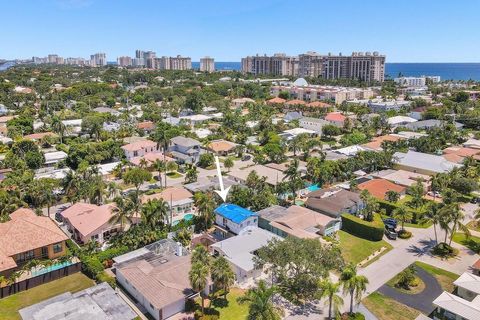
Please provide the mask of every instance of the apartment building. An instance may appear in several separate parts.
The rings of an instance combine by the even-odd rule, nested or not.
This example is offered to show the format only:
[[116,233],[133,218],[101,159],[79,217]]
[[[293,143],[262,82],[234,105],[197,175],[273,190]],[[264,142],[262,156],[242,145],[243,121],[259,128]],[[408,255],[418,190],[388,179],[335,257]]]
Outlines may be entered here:
[[214,72],[215,70],[215,68],[214,59],[208,56],[207,56],[200,59],[200,71],[205,72]]
[[132,58],[128,56],[122,56],[117,58],[117,64],[122,67],[127,67],[132,65]]
[[97,67],[106,66],[107,64],[106,54],[104,53],[96,53],[90,56],[90,66],[95,67]]
[[191,57],[183,57],[180,55],[175,56],[177,57],[172,57],[162,56],[161,58],[157,58],[156,61],[156,68],[162,70],[188,70],[192,69]]
[[256,74],[285,75],[307,77],[321,77],[327,79],[356,79],[369,82],[373,81],[384,82],[385,66],[385,56],[381,55],[377,52],[354,52],[349,56],[327,54],[329,55],[323,55],[313,51],[309,51],[296,57],[291,57],[284,54],[276,54],[272,56],[262,55],[250,56],[242,59],[242,72]]

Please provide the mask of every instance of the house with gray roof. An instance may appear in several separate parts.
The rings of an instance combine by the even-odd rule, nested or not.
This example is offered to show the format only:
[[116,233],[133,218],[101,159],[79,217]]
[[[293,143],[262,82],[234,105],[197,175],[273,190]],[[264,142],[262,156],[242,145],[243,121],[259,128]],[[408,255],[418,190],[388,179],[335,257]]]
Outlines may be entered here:
[[[426,130],[434,128],[439,128],[443,127],[450,122],[434,119],[427,119],[429,120],[424,120],[410,123],[404,126],[407,128],[414,131],[421,130]],[[465,126],[463,124],[456,122],[454,122],[456,129],[461,129]]]
[[170,139],[170,145],[168,150],[170,156],[174,158],[177,162],[182,163],[194,163],[198,162],[201,153],[203,153],[200,142],[194,139],[182,136],[178,136]]
[[433,155],[409,150],[407,153],[397,152],[393,155],[394,168],[400,170],[404,170],[417,173],[429,175],[434,175],[437,173],[444,173],[448,172],[457,167],[461,167],[461,165],[447,160],[442,156]]
[[344,213],[356,214],[365,206],[359,194],[354,192],[338,188],[339,189],[323,189],[311,192],[312,193],[307,194],[307,200],[305,203],[306,207],[334,218],[339,218]]

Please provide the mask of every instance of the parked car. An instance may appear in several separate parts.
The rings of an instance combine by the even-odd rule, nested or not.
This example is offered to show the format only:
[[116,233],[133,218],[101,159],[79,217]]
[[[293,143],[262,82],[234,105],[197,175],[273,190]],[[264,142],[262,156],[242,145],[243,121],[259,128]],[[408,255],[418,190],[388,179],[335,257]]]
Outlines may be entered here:
[[439,198],[441,198],[442,197],[440,193],[437,191],[428,191],[427,194],[428,195],[432,197]]
[[385,226],[385,230],[384,232],[387,238],[391,240],[396,240],[398,235],[394,228],[392,228],[387,225]]
[[394,229],[396,229],[397,225],[397,220],[393,218],[386,218],[384,219],[383,220],[383,221],[385,225],[385,226],[389,226]]
[[249,155],[244,155],[241,160],[243,161],[247,161],[251,159],[251,156]]

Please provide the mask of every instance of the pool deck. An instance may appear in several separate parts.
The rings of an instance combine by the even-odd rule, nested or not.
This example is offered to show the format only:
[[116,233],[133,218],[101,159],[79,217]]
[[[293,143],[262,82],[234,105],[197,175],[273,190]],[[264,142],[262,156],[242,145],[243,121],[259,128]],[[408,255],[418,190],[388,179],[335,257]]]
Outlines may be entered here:
[[[34,274],[31,269],[30,271],[24,272],[21,275],[16,281],[17,282],[19,282],[36,277],[46,273],[37,274]],[[80,259],[76,258],[78,257],[73,257],[70,265],[73,265],[80,262]],[[45,268],[41,268],[39,269],[43,269]],[[47,268],[49,267],[44,267]],[[67,267],[66,265],[65,267]],[[60,267],[59,269],[61,269]],[[49,272],[45,272],[47,273]]]

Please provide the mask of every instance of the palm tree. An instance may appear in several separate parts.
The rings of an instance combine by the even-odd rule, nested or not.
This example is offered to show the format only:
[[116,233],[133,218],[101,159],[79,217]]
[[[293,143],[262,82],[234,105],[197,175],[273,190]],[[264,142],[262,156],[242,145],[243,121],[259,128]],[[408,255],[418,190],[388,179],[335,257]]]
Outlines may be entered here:
[[215,206],[215,202],[211,193],[197,192],[194,196],[195,205],[197,208],[200,217],[203,223],[203,228],[208,229],[213,219],[213,213]]
[[224,162],[224,165],[228,172],[229,170],[230,172],[230,170],[234,165],[233,159],[231,157],[227,157]]
[[185,176],[185,182],[188,183],[196,182],[197,180],[198,174],[197,167],[191,164],[190,163],[187,167],[186,173]]
[[157,180],[159,181],[160,185],[161,188],[162,186],[161,172],[165,170],[165,162],[161,160],[157,159],[156,159],[154,163],[152,164],[152,168],[156,171],[158,172]]
[[112,181],[108,183],[107,188],[107,195],[109,199],[111,199],[115,198],[118,194],[119,190],[120,190],[118,186],[115,182]]
[[125,198],[119,197],[115,197],[114,201],[116,205],[113,209],[114,215],[109,219],[109,223],[114,225],[120,223],[121,227],[121,232],[125,231],[124,230],[124,226],[132,222],[132,217],[135,211],[135,206],[133,202],[129,197]]
[[199,292],[202,302],[202,314],[204,314],[204,300],[205,298],[203,293],[208,284],[208,280],[209,270],[208,266],[201,263],[201,262],[197,262],[191,265],[191,269],[189,273],[189,279],[191,287],[194,291]]
[[285,176],[284,175],[284,180],[288,180],[291,191],[293,193],[293,197],[295,200],[296,196],[296,191],[297,189],[302,187],[303,185],[303,181],[301,178],[301,174],[299,170],[299,160],[295,158],[290,163],[286,171],[284,172]]
[[53,131],[59,135],[61,145],[63,142],[63,138],[65,133],[67,129],[65,125],[60,119],[59,117],[55,116],[52,119],[52,121],[51,126]]
[[267,287],[265,280],[260,280],[256,288],[252,288],[247,291],[244,296],[237,298],[239,304],[249,303],[249,313],[247,319],[250,320],[280,320],[283,314],[282,310],[274,305],[272,301],[273,296],[276,291],[276,287]]
[[433,202],[429,205],[427,212],[427,213],[423,218],[421,222],[422,222],[422,224],[428,223],[430,220],[432,223],[434,228],[435,240],[436,244],[438,244],[437,225],[441,224],[442,217],[439,212],[439,207],[437,203]]
[[223,289],[224,299],[225,299],[230,287],[233,285],[235,278],[235,274],[232,270],[229,263],[225,257],[217,257],[213,262],[211,268],[211,279],[215,286],[215,288]]
[[450,236],[449,244],[450,246],[453,239],[453,237],[457,230],[461,230],[468,237],[470,236],[470,232],[467,226],[463,224],[464,214],[461,209],[458,203],[454,203],[445,206],[441,208],[439,214],[445,217],[447,221],[451,222],[450,232]]
[[191,260],[191,264],[200,263],[209,267],[211,263],[211,259],[210,254],[206,248],[202,245],[197,245],[192,252]]
[[350,313],[353,314],[353,307],[354,297],[357,304],[361,302],[362,295],[366,290],[366,286],[369,282],[367,278],[362,275],[358,275],[357,272],[356,265],[350,263],[342,272],[340,277],[340,281],[342,285],[344,294],[349,293],[350,295]]
[[410,221],[412,218],[412,212],[408,210],[407,209],[405,206],[401,205],[394,210],[392,214],[394,218],[395,218],[401,221],[402,223],[402,229],[400,230],[404,231],[404,224],[406,221]]
[[340,289],[340,283],[334,283],[329,279],[324,279],[320,284],[321,291],[320,298],[327,298],[325,304],[329,306],[329,314],[328,319],[332,319],[332,307],[335,314],[338,314],[340,307],[344,304],[342,297],[338,294]]
[[169,204],[161,198],[159,199],[148,200],[142,207],[141,210],[141,218],[144,224],[152,228],[152,229],[156,226],[161,222],[165,223],[169,221]]

